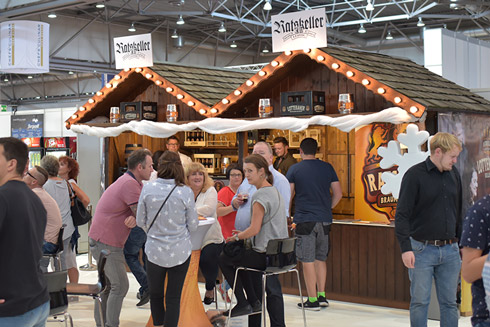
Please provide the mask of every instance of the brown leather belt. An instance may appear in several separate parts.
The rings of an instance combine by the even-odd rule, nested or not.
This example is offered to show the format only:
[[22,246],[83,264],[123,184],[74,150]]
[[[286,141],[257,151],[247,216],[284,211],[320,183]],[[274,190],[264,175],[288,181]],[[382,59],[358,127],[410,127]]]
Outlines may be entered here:
[[456,238],[452,238],[454,239],[442,240],[416,240],[423,243],[426,245],[442,246],[449,245],[454,243],[458,243],[458,239]]

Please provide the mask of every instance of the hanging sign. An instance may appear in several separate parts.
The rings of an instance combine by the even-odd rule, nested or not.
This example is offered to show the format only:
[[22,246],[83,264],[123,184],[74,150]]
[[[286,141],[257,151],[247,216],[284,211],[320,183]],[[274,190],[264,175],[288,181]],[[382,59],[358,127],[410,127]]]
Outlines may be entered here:
[[1,50],[0,57],[0,70],[6,73],[29,74],[45,73],[49,71],[49,24],[35,21],[26,21],[21,20],[17,21],[11,21],[0,23]]
[[11,115],[11,133],[12,137],[19,138],[34,138],[43,136],[43,130],[44,114],[32,114],[30,115]]
[[114,48],[116,65],[116,69],[120,69],[142,67],[149,67],[153,66],[153,58],[152,51],[151,34],[142,34],[138,35],[114,38]]
[[272,38],[273,52],[281,52],[289,50],[296,50],[310,48],[319,48],[327,46],[327,40],[326,23],[325,10],[321,8],[317,9],[272,16],[271,21]]

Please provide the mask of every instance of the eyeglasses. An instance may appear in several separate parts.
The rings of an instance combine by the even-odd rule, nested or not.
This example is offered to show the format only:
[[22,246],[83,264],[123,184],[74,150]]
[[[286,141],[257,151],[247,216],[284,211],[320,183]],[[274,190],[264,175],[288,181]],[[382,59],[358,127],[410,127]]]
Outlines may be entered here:
[[26,174],[33,178],[33,179],[37,180],[37,178],[32,175],[32,174],[27,171]]
[[176,143],[171,143],[173,144],[169,143],[166,145],[171,146],[177,146],[180,144]]
[[237,173],[239,174],[230,174],[230,177],[240,177],[243,175],[241,174]]

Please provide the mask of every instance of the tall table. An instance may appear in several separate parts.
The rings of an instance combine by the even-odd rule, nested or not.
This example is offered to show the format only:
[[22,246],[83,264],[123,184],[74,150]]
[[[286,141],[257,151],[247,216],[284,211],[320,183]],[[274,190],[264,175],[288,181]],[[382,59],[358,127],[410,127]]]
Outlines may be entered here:
[[[200,220],[198,228],[196,231],[191,233],[192,251],[190,263],[183,286],[180,305],[180,313],[178,325],[180,327],[212,327],[212,326],[205,312],[198,287],[198,276],[199,262],[201,250],[201,246],[205,236],[211,225],[215,222],[215,218],[206,218],[206,220]],[[146,327],[154,327],[151,315]]]

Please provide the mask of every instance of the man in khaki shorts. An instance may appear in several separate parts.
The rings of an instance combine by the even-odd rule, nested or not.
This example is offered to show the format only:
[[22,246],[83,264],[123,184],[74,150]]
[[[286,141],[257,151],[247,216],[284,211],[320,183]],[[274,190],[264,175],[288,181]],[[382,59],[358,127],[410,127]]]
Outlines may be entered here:
[[[328,302],[325,295],[326,273],[327,275],[326,259],[328,254],[330,225],[332,221],[332,210],[342,197],[341,187],[334,169],[330,164],[316,159],[317,141],[312,138],[305,138],[300,145],[300,153],[302,161],[290,167],[286,176],[290,183],[291,191],[291,202],[295,196],[295,208],[294,221],[296,225],[295,234],[297,238],[296,249],[297,260],[303,263],[303,271],[308,293],[308,299],[303,304],[305,309],[317,311],[322,307],[328,307]],[[298,307],[302,308],[302,303],[298,303]],[[329,194],[332,189],[332,195]]]

